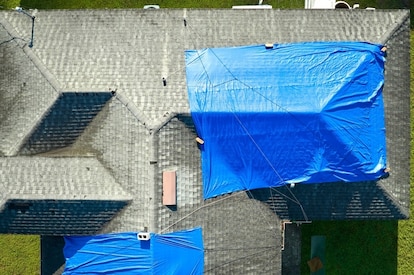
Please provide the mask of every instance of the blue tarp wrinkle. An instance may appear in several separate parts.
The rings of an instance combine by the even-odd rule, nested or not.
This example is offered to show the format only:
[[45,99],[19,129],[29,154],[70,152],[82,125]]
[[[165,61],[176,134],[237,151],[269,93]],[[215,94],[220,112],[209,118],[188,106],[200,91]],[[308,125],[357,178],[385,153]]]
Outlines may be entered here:
[[159,274],[176,275],[187,274],[198,275],[203,274],[204,266],[204,252],[201,227],[193,229],[165,234],[157,234],[151,233],[151,238],[147,241],[137,240],[137,233],[132,232],[108,234],[93,236],[83,236],[65,237],[64,255],[66,259],[66,266],[63,274],[140,274],[156,275]]
[[380,45],[361,42],[307,42],[309,43],[275,44],[270,50],[263,45],[225,48],[212,48],[186,51],[186,77],[191,113],[198,136],[204,140],[201,150],[204,199],[237,191],[280,186],[292,183],[309,183],[352,182],[376,180],[383,176],[386,163],[384,110],[382,92],[384,81],[384,66],[385,58]]

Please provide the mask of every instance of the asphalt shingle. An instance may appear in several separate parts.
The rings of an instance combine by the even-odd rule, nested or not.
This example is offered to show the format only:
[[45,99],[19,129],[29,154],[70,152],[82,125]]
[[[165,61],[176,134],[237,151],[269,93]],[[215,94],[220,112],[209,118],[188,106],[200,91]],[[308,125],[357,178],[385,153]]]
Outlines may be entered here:
[[[0,56],[4,64],[0,70],[0,155],[9,157],[0,158],[0,187],[7,192],[0,192],[1,215],[0,232],[60,235],[71,233],[90,234],[95,232],[138,231],[146,228],[155,232],[171,231],[201,225],[206,249],[206,273],[217,274],[264,273],[281,274],[281,220],[332,219],[394,219],[407,218],[409,205],[409,146],[410,142],[409,101],[409,11],[321,10],[209,10],[186,9],[146,11],[147,10],[50,10],[37,12],[34,48],[24,47],[30,36],[30,19],[16,12],[0,11]],[[345,41],[385,43],[389,46],[384,91],[388,161],[391,169],[390,176],[377,182],[298,185],[291,190],[286,187],[233,194],[205,201],[202,197],[200,152],[195,141],[196,135],[190,114],[186,91],[184,50],[211,47],[227,47],[255,44],[309,41]],[[77,113],[74,127],[53,127],[45,131],[50,122],[58,122],[60,117],[49,115],[61,109],[63,92],[85,94],[101,93],[98,102],[92,99],[81,106],[94,112],[84,125],[79,119],[82,112]],[[163,170],[175,170],[177,175],[177,206],[168,207],[162,205],[162,174]],[[56,134],[64,138],[74,133],[75,137],[58,145],[51,137]],[[26,157],[16,157],[21,146]],[[71,113],[69,101],[65,103],[66,112]],[[105,97],[116,90],[112,100]],[[33,155],[42,152],[42,157]]]
[[51,235],[92,234],[96,233],[130,202],[131,196],[118,185],[112,177],[95,158],[66,158],[24,157],[0,158],[0,181],[2,185],[2,198],[0,208],[0,233],[26,233]]

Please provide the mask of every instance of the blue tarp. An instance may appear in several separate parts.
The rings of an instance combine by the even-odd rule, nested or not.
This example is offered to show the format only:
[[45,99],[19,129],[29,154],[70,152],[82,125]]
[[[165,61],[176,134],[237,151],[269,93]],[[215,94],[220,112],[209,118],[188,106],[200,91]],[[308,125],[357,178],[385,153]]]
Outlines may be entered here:
[[204,264],[204,252],[201,227],[190,230],[177,232],[162,235],[151,233],[151,239],[142,241],[137,239],[137,233],[127,232],[128,233],[108,234],[93,236],[87,236],[65,237],[64,255],[66,259],[66,266],[63,274],[155,274],[181,275],[182,274],[192,274],[196,275],[203,274]]
[[308,43],[276,44],[271,48],[260,45],[226,48],[212,48],[186,51],[186,63],[187,85],[191,112],[197,133],[205,142],[201,147],[204,199],[236,191],[279,186],[291,183],[357,182],[377,179],[384,175],[386,160],[384,109],[382,96],[385,57],[380,45],[358,42],[310,42]]

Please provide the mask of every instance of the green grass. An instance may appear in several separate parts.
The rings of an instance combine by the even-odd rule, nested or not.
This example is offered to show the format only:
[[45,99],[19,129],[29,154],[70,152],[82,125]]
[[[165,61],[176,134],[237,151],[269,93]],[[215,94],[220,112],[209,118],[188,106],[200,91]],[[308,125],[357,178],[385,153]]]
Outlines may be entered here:
[[326,263],[325,268],[327,274],[397,274],[397,255],[398,221],[332,221],[330,222],[315,222],[308,224],[302,226],[302,253],[301,274],[309,274],[309,269],[306,262],[310,259],[311,243],[311,235],[326,235],[326,252],[325,257]]
[[[50,9],[73,9],[96,8],[141,8],[147,4],[158,4],[162,8],[229,8],[235,5],[240,5],[257,4],[259,0],[200,0],[196,1],[192,0],[182,0],[180,1],[174,0],[98,0],[22,0],[0,0],[0,7],[7,8],[13,8],[17,6],[21,6],[25,8]],[[364,0],[362,1],[347,1],[351,6],[356,3],[359,3],[361,8],[371,7],[382,8],[402,8],[409,5],[407,0]],[[269,4],[276,8],[284,9],[285,8],[303,8],[305,0],[264,0],[263,4]]]
[[33,275],[40,274],[40,240],[39,236],[27,235],[0,235],[0,274],[15,275]]
[[[302,274],[310,274],[306,262],[310,255],[310,236],[317,234],[327,235],[326,246],[327,274],[410,274],[414,269],[414,219],[403,221],[366,221],[316,222],[303,226],[302,239],[302,262],[301,266]],[[256,4],[258,1],[248,0],[231,1],[227,0],[184,0],[180,1],[174,0],[140,1],[120,0],[27,0],[0,0],[0,8],[9,9],[19,6],[27,8],[49,9],[64,8],[70,9],[89,8],[141,8],[146,4],[158,4],[163,8],[208,8],[212,7],[219,8],[228,8],[234,5]],[[40,261],[39,236],[15,235],[0,235],[0,274],[40,274]],[[360,3],[361,8],[369,7],[386,8],[400,8],[404,6],[404,1],[388,0],[367,0],[365,1],[346,1],[350,4]],[[304,1],[295,0],[265,1],[264,4],[269,4],[276,8],[303,8]],[[414,51],[411,51],[411,58],[411,108],[414,108]],[[411,199],[411,217],[414,217],[414,188],[412,184]],[[411,164],[411,182],[414,183],[414,166]],[[411,31],[411,47],[414,48],[414,32]],[[414,122],[414,109],[412,109],[411,114]],[[412,126],[412,138],[414,138],[414,126]],[[414,160],[414,150],[412,150],[412,160]],[[414,20],[410,20],[413,27]]]
[[[182,0],[180,1],[174,0],[106,0],[29,0],[0,0],[0,6],[4,9],[11,9],[20,6],[27,9],[31,8],[44,9],[74,9],[97,8],[97,9],[104,8],[141,8],[147,4],[158,4],[162,8],[230,8],[234,5],[248,5],[257,4],[259,0],[200,0],[196,1],[192,0]],[[304,8],[304,1],[300,0],[264,0],[263,4],[269,4],[276,8]]]

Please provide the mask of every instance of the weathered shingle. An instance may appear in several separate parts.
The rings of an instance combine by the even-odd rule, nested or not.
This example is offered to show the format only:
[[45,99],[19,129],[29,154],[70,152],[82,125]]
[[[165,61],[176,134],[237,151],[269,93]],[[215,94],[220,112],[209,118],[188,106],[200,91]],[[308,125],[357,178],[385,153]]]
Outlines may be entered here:
[[129,198],[128,192],[122,189],[111,175],[102,165],[99,161],[92,157],[55,157],[51,158],[45,157],[8,157],[6,158],[0,158],[0,180],[5,192],[1,192],[11,198],[30,199],[32,198],[51,199],[115,199],[124,200]]
[[127,201],[105,200],[89,200],[85,199],[79,200],[61,200],[57,199],[49,200],[42,199],[38,200],[28,199],[29,200],[11,199],[7,201],[0,213],[0,233],[34,234],[55,236],[70,235],[91,235],[99,233],[105,225],[112,220],[115,215],[127,205]]
[[[409,205],[409,64],[409,24],[408,11],[322,10],[155,10],[113,10],[57,10],[39,11],[36,15],[36,29],[33,49],[23,47],[30,36],[30,19],[16,12],[0,11],[0,53],[6,65],[0,66],[0,154],[14,157],[0,159],[0,188],[7,192],[0,192],[1,215],[0,232],[32,233],[57,235],[70,233],[91,234],[98,230],[102,232],[150,230],[156,232],[170,231],[201,225],[206,249],[206,273],[215,274],[267,273],[281,274],[281,219],[297,220],[316,219],[384,219],[407,218]],[[188,49],[306,41],[345,41],[385,42],[389,46],[386,67],[385,99],[387,148],[391,176],[378,182],[320,185],[298,185],[291,190],[286,187],[233,194],[205,201],[202,197],[201,162],[194,127],[190,116],[186,90],[184,52]],[[98,112],[89,117],[87,125],[79,123],[71,129],[67,127],[57,131],[61,122],[53,110],[70,110],[70,103],[60,107],[62,92],[91,93],[99,92],[108,93],[116,90],[115,96]],[[175,170],[177,175],[177,205],[173,207],[162,206],[162,174],[163,170]],[[23,151],[29,154],[66,146],[59,150],[43,152],[42,157],[15,158],[22,144],[26,144]],[[77,137],[56,146],[52,133],[75,133]],[[104,103],[91,100],[82,105],[87,109]],[[39,227],[44,218],[55,222]],[[58,126],[50,128],[45,126],[56,121]],[[71,230],[62,231],[64,223]],[[69,219],[56,219],[61,215]],[[79,112],[72,121],[77,121]],[[90,158],[79,158],[87,154]]]
[[[329,10],[195,10],[165,10],[149,11],[137,9],[135,10],[89,10],[85,11],[71,10],[39,11],[36,15],[37,19],[34,52],[62,85],[61,89],[69,91],[106,91],[110,89],[116,89],[123,94],[143,113],[150,119],[147,124],[156,124],[166,111],[178,113],[188,111],[185,78],[184,49],[231,46],[270,43],[282,43],[304,41],[364,41],[380,43],[384,35],[408,13],[400,11]],[[27,25],[27,18],[18,13],[7,12],[3,14],[17,30],[20,36],[24,38],[30,37],[30,29]],[[162,77],[167,78],[167,86],[163,86]],[[183,25],[186,17],[187,27]]]
[[[44,113],[59,95],[47,79],[43,77],[42,73],[36,65],[28,57],[26,51],[21,49],[21,40],[13,36],[5,28],[4,23],[7,23],[1,15],[0,20],[0,57],[1,62],[0,77],[1,84],[0,89],[0,155],[4,155],[8,156],[16,154],[25,138],[29,135],[32,129],[40,120]],[[10,27],[9,24],[5,24]]]
[[92,93],[75,93],[62,93],[38,124],[28,140],[23,145],[19,153],[25,155],[32,154],[36,154],[71,146],[83,132],[89,124],[102,109],[110,98],[112,97],[112,93],[108,92]]
[[0,233],[26,233],[52,235],[91,234],[96,233],[130,202],[131,196],[118,185],[113,178],[95,158],[56,158],[34,157],[10,157],[0,159],[0,181],[2,185],[2,193],[0,209]]
[[359,182],[355,183],[340,183],[318,184],[300,184],[291,189],[289,186],[278,188],[252,190],[250,193],[253,198],[266,202],[275,213],[282,219],[301,221],[324,220],[348,220],[391,219],[402,219],[407,218],[408,212],[393,201],[392,197],[384,190],[378,182]]

